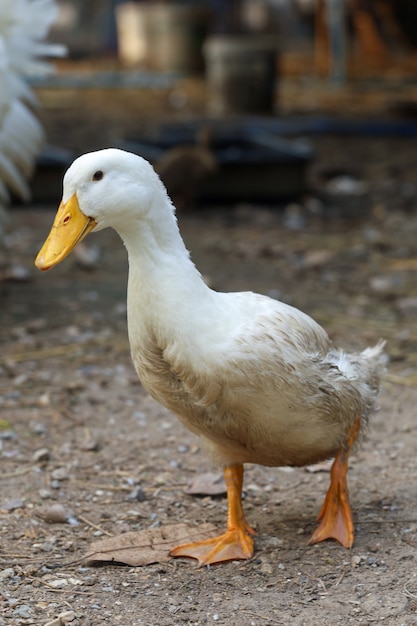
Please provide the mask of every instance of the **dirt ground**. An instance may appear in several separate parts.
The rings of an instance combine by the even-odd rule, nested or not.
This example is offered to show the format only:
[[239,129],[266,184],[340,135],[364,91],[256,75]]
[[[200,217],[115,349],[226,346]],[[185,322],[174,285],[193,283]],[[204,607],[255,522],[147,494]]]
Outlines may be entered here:
[[391,361],[366,438],[351,460],[349,482],[356,532],[355,546],[349,551],[332,541],[313,546],[306,545],[329,483],[328,471],[247,466],[244,504],[249,523],[257,529],[255,556],[248,562],[236,562],[198,569],[193,560],[177,559],[136,567],[107,563],[98,567],[82,560],[93,540],[134,530],[163,527],[183,521],[195,525],[209,521],[221,530],[226,522],[226,498],[188,495],[183,491],[195,475],[213,470],[194,436],[184,430],[175,417],[148,397],[138,382],[130,360],[125,321],[126,258],[123,246],[112,231],[89,236],[89,253],[99,255],[94,268],[87,270],[80,257],[73,256],[44,276],[32,268],[33,260],[49,228],[54,213],[45,206],[12,211],[8,242],[12,261],[31,270],[28,282],[0,282],[0,461],[0,626],[19,624],[159,626],[217,624],[240,626],[367,624],[411,625],[417,623],[417,514],[415,510],[417,471],[415,408],[417,401],[417,279],[417,165],[415,140],[402,139],[329,137],[313,140],[317,155],[310,178],[327,165],[359,169],[369,188],[369,213],[360,219],[334,219],[315,198],[305,198],[296,206],[277,207],[239,206],[203,208],[179,215],[181,230],[194,260],[214,288],[224,291],[250,289],[277,297],[306,311],[325,326],[337,345],[356,350],[385,337]]

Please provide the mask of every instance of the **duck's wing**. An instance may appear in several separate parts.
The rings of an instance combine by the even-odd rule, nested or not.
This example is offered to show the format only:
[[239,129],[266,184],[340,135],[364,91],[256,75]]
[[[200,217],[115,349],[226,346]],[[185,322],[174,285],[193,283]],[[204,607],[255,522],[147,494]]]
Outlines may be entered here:
[[271,361],[276,365],[280,363],[289,365],[303,361],[311,356],[324,358],[330,348],[330,340],[325,330],[309,316],[301,311],[287,304],[253,293],[230,294],[235,296],[236,305],[235,320],[235,329],[230,338],[231,342],[229,349],[229,356],[239,354],[244,359],[249,357],[265,364]]
[[281,386],[291,387],[313,375],[312,369],[316,363],[322,361],[329,350],[330,342],[326,332],[311,318],[297,309],[261,295],[249,293],[220,294],[220,307],[207,313],[207,319],[196,325],[189,321],[189,330],[186,334],[186,348],[179,342],[172,341],[169,348],[163,351],[157,365],[164,370],[164,376],[160,375],[158,380],[162,383],[162,378],[168,379],[200,406],[218,404],[220,396],[235,396],[246,390],[244,394],[263,395],[268,391],[279,395]]

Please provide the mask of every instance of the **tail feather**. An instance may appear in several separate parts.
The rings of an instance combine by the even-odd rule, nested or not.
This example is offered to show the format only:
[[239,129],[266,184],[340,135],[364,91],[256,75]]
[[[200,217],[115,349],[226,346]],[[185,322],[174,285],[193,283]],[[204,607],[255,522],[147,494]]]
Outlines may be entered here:
[[384,353],[384,349],[386,345],[386,340],[380,339],[376,345],[372,347],[368,347],[361,352],[362,356],[367,359],[372,360],[381,360],[382,364],[386,364],[387,358],[386,354]]
[[384,350],[386,344],[386,340],[380,340],[375,346],[367,348],[361,352],[362,359],[364,359],[368,366],[367,371],[368,372],[367,381],[368,385],[377,393],[379,389],[381,379],[385,372],[388,361],[388,357]]
[[329,353],[327,362],[337,369],[348,385],[353,398],[356,398],[357,407],[360,412],[363,424],[366,425],[368,417],[374,406],[379,391],[381,380],[386,368],[387,357],[384,351],[385,341],[379,341],[375,346],[367,348],[359,353],[348,353],[338,350],[334,350]]

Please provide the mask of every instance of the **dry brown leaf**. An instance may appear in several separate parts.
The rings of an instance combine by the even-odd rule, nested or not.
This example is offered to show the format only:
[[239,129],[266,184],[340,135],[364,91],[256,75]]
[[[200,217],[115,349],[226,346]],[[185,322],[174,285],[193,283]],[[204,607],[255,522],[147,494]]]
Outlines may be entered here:
[[185,490],[186,493],[192,495],[220,495],[226,493],[226,486],[223,475],[222,473],[212,473],[208,472],[206,473],[200,474],[193,478],[188,484]]
[[137,566],[170,561],[169,551],[175,546],[182,543],[207,539],[217,534],[216,527],[208,522],[197,527],[188,525],[184,523],[156,528],[129,532],[116,536],[103,539],[93,542],[83,560],[93,563],[104,562],[113,562],[125,564],[131,566]]

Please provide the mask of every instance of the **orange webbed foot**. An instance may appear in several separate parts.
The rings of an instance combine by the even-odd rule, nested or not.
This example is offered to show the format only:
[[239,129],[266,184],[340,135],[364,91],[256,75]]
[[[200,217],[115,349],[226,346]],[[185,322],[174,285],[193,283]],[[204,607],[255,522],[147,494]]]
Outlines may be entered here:
[[360,419],[357,419],[349,432],[345,443],[335,459],[331,469],[331,482],[322,508],[318,518],[320,524],[311,537],[309,544],[317,543],[330,538],[335,539],[341,543],[345,548],[351,548],[354,541],[354,528],[351,511],[346,477],[348,468],[348,459],[351,448],[355,441],[358,435],[360,427]]
[[333,487],[331,493],[329,492],[318,518],[320,524],[311,537],[309,544],[317,543],[331,538],[337,540],[346,548],[351,548],[354,541],[354,528],[346,483],[344,486],[340,485]]
[[174,557],[184,556],[197,559],[200,566],[233,560],[252,558],[254,551],[254,542],[251,536],[256,533],[246,521],[243,512],[241,498],[243,475],[243,464],[233,464],[225,467],[224,472],[227,490],[228,502],[228,515],[227,530],[224,534],[207,540],[180,545],[170,550],[170,555]]
[[245,530],[239,528],[228,530],[222,535],[203,541],[180,545],[174,548],[170,551],[170,555],[176,557],[183,556],[197,559],[199,567],[201,566],[233,560],[249,559],[253,556],[254,550],[254,544],[253,539],[249,536]]

